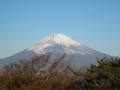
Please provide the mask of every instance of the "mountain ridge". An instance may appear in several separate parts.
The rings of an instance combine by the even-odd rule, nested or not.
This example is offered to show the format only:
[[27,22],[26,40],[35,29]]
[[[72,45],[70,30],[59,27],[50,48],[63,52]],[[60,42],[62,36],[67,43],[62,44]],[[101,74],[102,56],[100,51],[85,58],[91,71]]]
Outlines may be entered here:
[[84,45],[83,45],[76,41],[64,35],[65,34],[55,33],[57,34],[52,34],[47,37],[43,39],[32,47],[30,48],[28,48],[22,51],[21,52],[0,61],[0,64],[4,65],[3,66],[10,63],[14,63],[17,62],[22,59],[23,60],[27,60],[33,58],[31,57],[39,56],[45,54],[51,54],[51,60],[56,58],[57,56],[61,55],[66,54],[65,61],[64,59],[65,63],[67,61],[72,63],[69,63],[76,67],[80,67],[85,65],[94,64],[97,62],[96,59],[97,58],[101,59],[102,58],[106,57],[110,57],[109,55],[105,54],[90,48]]

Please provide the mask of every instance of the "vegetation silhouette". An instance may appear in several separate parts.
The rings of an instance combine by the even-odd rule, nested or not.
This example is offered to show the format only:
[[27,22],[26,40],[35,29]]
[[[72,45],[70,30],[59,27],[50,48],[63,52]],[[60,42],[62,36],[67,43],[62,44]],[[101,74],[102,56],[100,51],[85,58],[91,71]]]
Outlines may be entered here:
[[60,65],[65,56],[65,55],[59,57],[54,60],[55,62],[50,66],[47,65],[49,61],[50,55],[41,55],[40,57],[36,57],[29,61],[23,60],[16,64],[13,64],[5,66],[4,69],[0,70],[0,90],[120,90],[120,58],[113,58],[109,59],[105,58],[100,60],[98,60],[98,65],[92,65],[84,71],[78,70],[76,70],[70,66],[70,65],[63,68],[62,67],[61,65]]

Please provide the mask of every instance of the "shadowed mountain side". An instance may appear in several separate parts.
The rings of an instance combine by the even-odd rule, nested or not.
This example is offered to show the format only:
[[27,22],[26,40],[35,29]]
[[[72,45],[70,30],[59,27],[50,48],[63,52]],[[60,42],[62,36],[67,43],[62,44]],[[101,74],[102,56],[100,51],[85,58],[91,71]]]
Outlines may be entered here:
[[10,57],[4,59],[0,61],[0,65],[4,66],[5,65],[13,63],[19,62],[19,60],[29,60],[34,57],[39,56],[46,54],[49,54],[50,56],[50,58],[48,62],[48,65],[51,65],[57,57],[61,56],[65,54],[64,61],[63,59],[62,64],[69,65],[69,64],[77,68],[79,68],[83,66],[94,64],[96,64],[97,60],[97,58],[99,59],[103,58],[107,57],[105,58],[109,58],[112,57],[108,55],[95,50],[88,47],[84,45],[83,45],[76,41],[68,37],[63,34],[61,34],[57,33],[59,34],[54,34],[50,35],[33,46],[33,47],[25,49],[25,50]]

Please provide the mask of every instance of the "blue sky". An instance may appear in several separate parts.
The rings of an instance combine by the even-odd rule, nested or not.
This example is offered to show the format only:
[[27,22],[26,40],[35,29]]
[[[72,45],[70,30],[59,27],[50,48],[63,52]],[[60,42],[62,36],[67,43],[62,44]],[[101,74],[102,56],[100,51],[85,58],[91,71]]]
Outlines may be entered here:
[[23,50],[24,49],[28,47],[30,47],[35,43],[39,41],[46,36],[53,33],[63,33],[85,45],[108,54],[115,55],[119,55],[120,53],[120,0],[0,0],[0,58],[8,57],[9,56]]

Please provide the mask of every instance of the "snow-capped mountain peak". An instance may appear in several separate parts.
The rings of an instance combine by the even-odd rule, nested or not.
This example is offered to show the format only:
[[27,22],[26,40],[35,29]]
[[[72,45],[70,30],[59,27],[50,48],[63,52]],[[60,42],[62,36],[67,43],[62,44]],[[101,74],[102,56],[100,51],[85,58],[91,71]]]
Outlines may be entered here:
[[[42,52],[46,50],[45,49],[49,47],[53,47],[54,45],[55,49],[59,49],[62,50],[60,48],[68,47],[73,46],[78,46],[82,45],[78,42],[68,37],[63,34],[59,33],[54,33],[56,34],[52,34],[43,39],[32,47],[33,48],[28,48],[28,50],[31,50],[37,52],[35,53],[39,53],[40,51],[40,54],[42,50]],[[63,49],[62,51],[64,51]]]
[[[56,56],[57,58],[60,54],[61,55],[65,54],[67,56],[63,59],[65,59],[64,63],[68,62],[72,65],[76,67],[81,67],[81,66],[93,64],[97,62],[96,58],[99,58],[110,57],[110,56],[95,50],[85,46],[86,45],[83,45],[76,41],[64,35],[65,34],[55,33],[57,34],[52,34],[42,40],[33,46],[34,47],[28,48],[26,49],[21,52],[9,57],[4,59],[0,61],[0,65],[4,66],[5,65],[12,63],[18,62],[20,60],[31,59],[32,57],[39,56],[45,54],[50,54],[51,56],[50,62],[54,62]],[[51,61],[52,60],[54,61]]]
[[[61,44],[66,46],[75,45],[80,45],[80,43],[68,37],[63,34],[59,33],[54,33],[56,34],[52,34],[42,40],[40,43],[44,43],[53,44]],[[38,42],[38,44],[39,44],[39,43]]]

